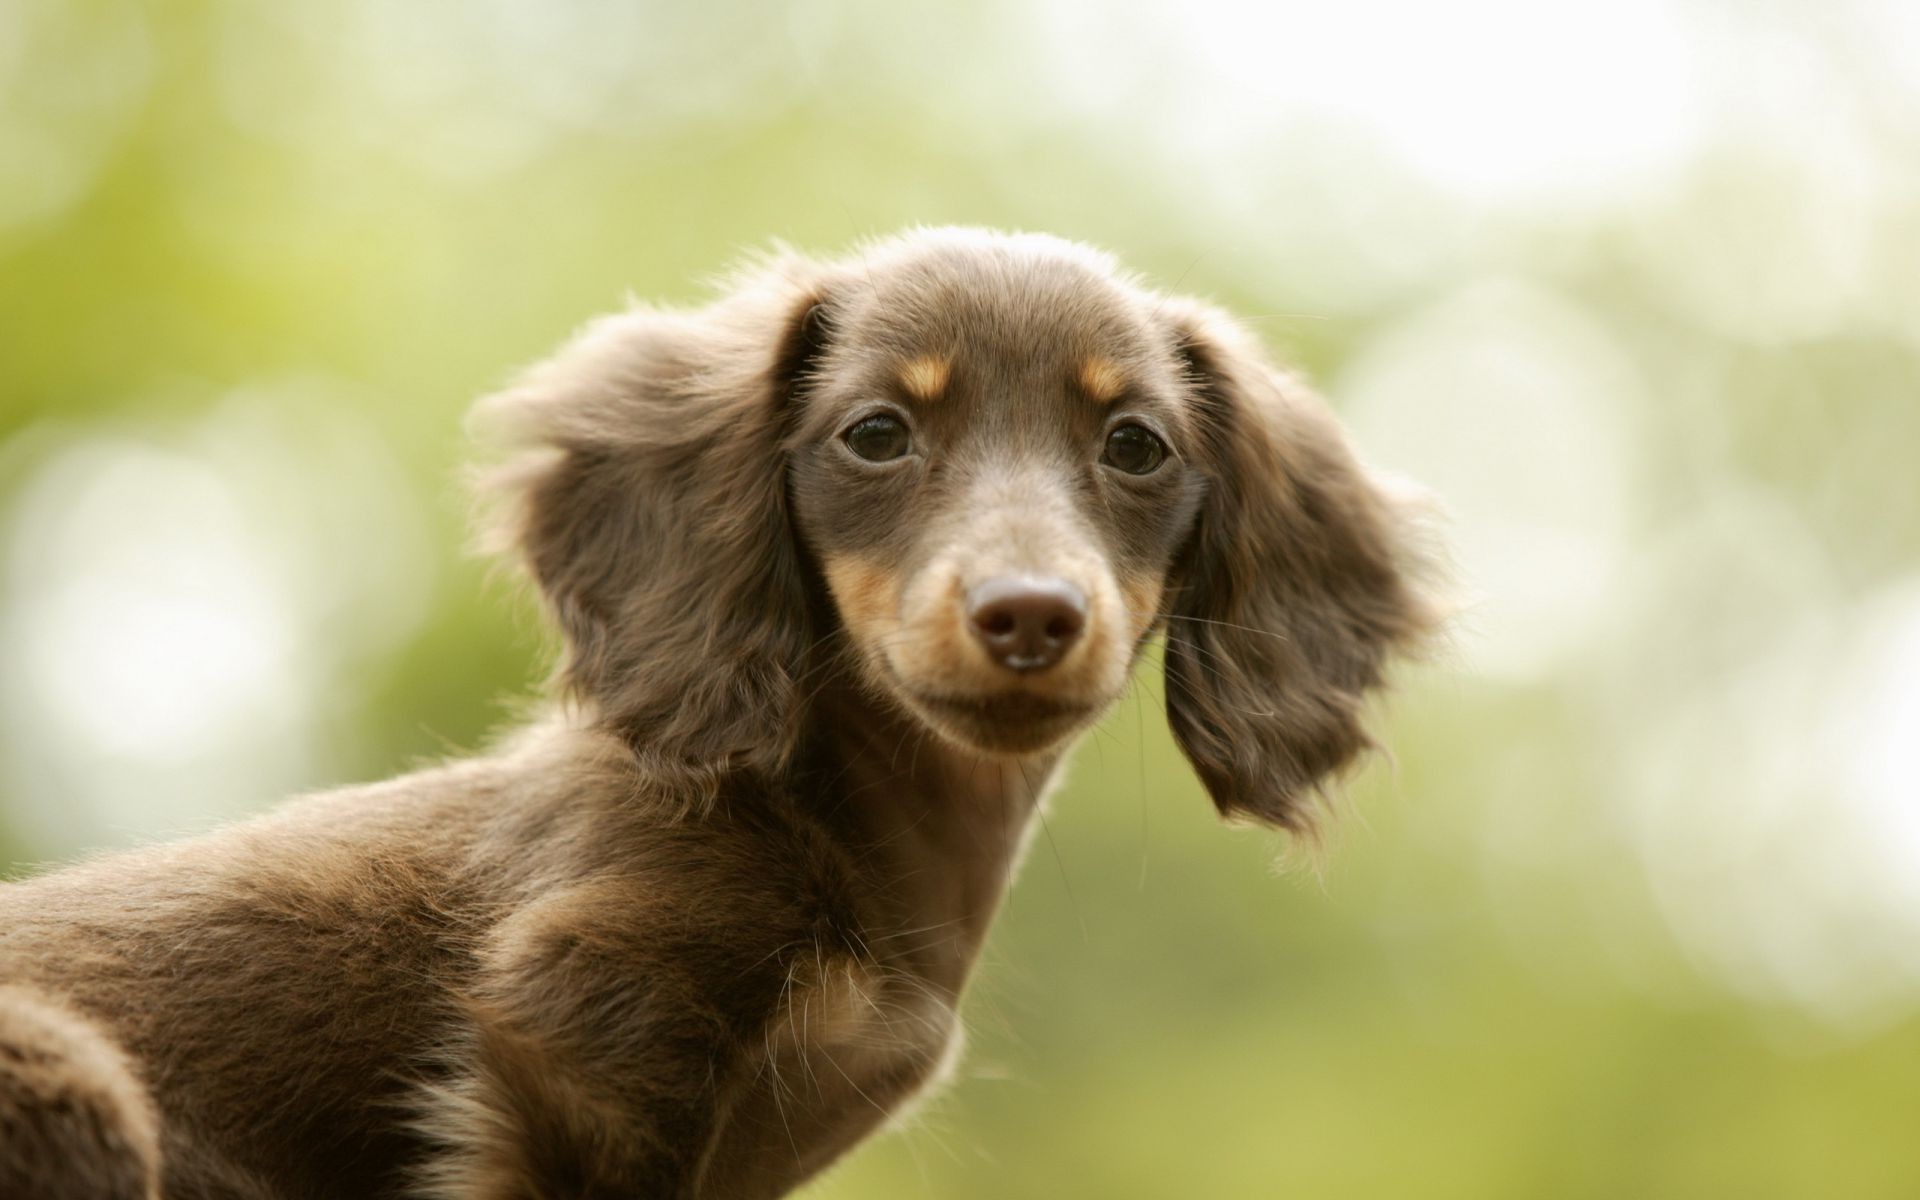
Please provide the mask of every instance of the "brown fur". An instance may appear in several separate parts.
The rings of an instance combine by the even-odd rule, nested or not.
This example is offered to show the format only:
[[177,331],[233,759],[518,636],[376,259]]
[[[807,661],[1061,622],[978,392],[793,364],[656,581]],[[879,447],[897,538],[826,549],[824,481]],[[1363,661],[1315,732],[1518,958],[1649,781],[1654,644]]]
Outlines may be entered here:
[[[938,230],[875,246],[845,264],[774,258],[705,310],[610,316],[483,410],[525,453],[492,479],[502,541],[522,555],[566,639],[557,710],[490,754],[379,784],[311,797],[201,839],[99,859],[0,890],[0,1191],[8,1200],[353,1198],[768,1197],[787,1193],[897,1112],[957,1054],[956,1006],[1046,787],[1068,745],[1120,694],[1146,640],[1164,629],[1171,726],[1221,810],[1301,830],[1312,788],[1362,750],[1361,701],[1429,619],[1403,569],[1401,517],[1353,460],[1325,409],[1270,368],[1225,317],[1122,278],[1102,255],[1050,239]],[[1054,666],[1022,675],[994,664],[965,624],[968,588],[1011,571],[1066,579],[1087,599],[1087,628]],[[1123,420],[1150,425],[1171,450],[1158,471],[1127,476],[1101,458],[1108,430]],[[887,463],[855,456],[842,434],[875,411],[907,423],[913,450]]]

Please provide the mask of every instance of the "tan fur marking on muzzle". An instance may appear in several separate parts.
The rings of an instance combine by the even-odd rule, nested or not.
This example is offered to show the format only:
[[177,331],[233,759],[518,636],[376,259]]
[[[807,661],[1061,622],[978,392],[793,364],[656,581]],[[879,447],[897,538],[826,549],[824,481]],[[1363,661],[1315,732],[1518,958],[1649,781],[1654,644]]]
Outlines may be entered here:
[[1158,615],[1157,610],[1164,592],[1164,580],[1156,574],[1126,578],[1120,585],[1122,599],[1127,611],[1127,621],[1132,639],[1138,639],[1152,626]]
[[844,621],[858,635],[878,637],[898,622],[899,579],[895,572],[872,561],[850,556],[828,558],[823,565],[829,586]]

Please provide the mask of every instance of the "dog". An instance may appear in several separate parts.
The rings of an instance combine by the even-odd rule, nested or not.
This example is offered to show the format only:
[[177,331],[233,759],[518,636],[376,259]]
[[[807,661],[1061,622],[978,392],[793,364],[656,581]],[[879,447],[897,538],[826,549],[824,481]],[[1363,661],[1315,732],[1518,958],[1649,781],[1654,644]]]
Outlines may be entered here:
[[477,412],[512,451],[484,481],[495,541],[518,554],[564,639],[552,705],[490,752],[389,781],[306,797],[206,837],[96,859],[0,889],[0,1194],[12,1200],[301,1200],[778,1197],[818,1173],[945,1074],[960,1050],[956,1005],[1067,748],[1123,693],[1148,641],[1162,635],[1167,713],[1175,739],[1223,815],[1310,833],[1320,791],[1370,745],[1362,710],[1394,657],[1416,649],[1436,621],[1404,501],[1359,464],[1330,413],[1220,311],[1146,287],[1100,253],[1053,237],[920,229],[831,263],[775,252],[698,311],[636,310],[602,319]]

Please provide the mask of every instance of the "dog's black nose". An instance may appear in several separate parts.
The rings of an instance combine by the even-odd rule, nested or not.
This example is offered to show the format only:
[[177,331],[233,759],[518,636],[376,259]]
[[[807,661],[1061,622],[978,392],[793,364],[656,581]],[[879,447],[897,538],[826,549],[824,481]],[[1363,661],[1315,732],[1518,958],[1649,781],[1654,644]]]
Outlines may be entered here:
[[975,635],[995,662],[1017,672],[1045,670],[1063,657],[1085,627],[1087,611],[1084,595],[1078,587],[1060,578],[1024,576],[993,577],[974,587],[967,595],[967,614]]

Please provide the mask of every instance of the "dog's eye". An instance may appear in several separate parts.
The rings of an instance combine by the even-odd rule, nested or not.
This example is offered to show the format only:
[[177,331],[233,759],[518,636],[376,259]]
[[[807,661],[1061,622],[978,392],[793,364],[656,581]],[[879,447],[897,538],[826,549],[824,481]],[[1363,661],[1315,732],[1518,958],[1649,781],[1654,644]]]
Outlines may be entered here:
[[1167,447],[1159,437],[1142,425],[1130,423],[1118,426],[1108,434],[1102,459],[1105,464],[1132,475],[1146,475],[1156,470],[1167,457]]
[[874,462],[884,462],[899,458],[907,453],[911,441],[908,429],[899,419],[888,415],[875,415],[862,420],[845,433],[845,443],[860,458]]

